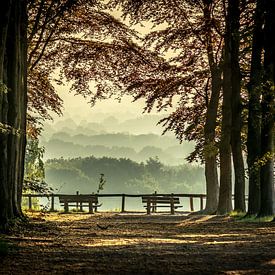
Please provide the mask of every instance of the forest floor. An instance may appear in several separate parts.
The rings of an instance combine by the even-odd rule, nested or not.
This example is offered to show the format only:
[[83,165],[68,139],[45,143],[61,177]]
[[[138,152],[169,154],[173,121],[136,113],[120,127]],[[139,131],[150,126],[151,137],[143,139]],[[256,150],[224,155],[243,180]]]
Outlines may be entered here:
[[108,213],[86,214],[69,214],[53,213],[49,214],[35,213],[29,213],[30,223],[25,227],[19,229],[5,238],[11,243],[8,253],[0,255],[0,274],[145,274],[275,274],[275,223],[241,222],[229,217],[213,216],[154,214],[149,216],[144,214],[128,214]]

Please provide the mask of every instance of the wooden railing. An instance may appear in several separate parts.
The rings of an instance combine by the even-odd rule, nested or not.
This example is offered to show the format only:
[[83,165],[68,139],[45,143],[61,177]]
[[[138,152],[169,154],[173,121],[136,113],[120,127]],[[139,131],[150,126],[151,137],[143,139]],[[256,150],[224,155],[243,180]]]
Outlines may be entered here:
[[[162,196],[172,196],[182,198],[189,198],[189,210],[185,209],[185,211],[194,211],[194,199],[199,199],[200,201],[200,210],[202,210],[204,206],[204,200],[207,196],[204,194],[173,194],[175,193],[169,194],[160,194],[155,192],[153,195]],[[146,196],[152,196],[152,194],[120,194],[116,193],[118,194],[97,194],[98,198],[110,198],[121,197],[121,213],[126,212],[126,198],[140,198]],[[55,198],[57,198],[65,194],[23,194],[23,197],[27,198],[28,202],[28,207],[31,211],[32,207],[32,198],[46,198],[50,199],[50,204],[51,206],[49,211],[55,211]],[[77,195],[80,192],[76,192]]]

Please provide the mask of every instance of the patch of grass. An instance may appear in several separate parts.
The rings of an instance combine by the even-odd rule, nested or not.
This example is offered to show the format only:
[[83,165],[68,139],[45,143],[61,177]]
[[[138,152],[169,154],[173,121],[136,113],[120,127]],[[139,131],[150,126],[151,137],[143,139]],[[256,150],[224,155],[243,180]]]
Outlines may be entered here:
[[258,222],[256,223],[270,222],[272,221],[274,217],[273,216],[257,217],[256,215],[252,215],[250,216],[244,216],[238,220],[242,221],[240,222]]
[[233,211],[230,213],[230,217],[232,217],[236,219],[241,219],[247,214],[244,212]]

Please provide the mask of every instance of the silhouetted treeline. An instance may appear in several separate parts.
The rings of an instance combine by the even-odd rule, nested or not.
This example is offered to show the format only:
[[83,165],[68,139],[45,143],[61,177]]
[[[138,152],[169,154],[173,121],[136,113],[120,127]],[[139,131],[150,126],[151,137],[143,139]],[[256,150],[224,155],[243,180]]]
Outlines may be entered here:
[[73,193],[77,191],[84,193],[89,193],[96,192],[99,182],[100,174],[104,174],[106,181],[104,188],[103,193],[150,193],[156,191],[158,192],[177,193],[205,192],[204,187],[204,182],[203,167],[195,166],[189,164],[178,166],[167,166],[163,164],[157,158],[150,158],[145,162],[138,163],[128,159],[122,158],[118,159],[105,157],[101,158],[97,158],[93,157],[68,159],[53,159],[49,160],[45,163],[46,175],[46,180],[49,185],[55,189],[54,193]]

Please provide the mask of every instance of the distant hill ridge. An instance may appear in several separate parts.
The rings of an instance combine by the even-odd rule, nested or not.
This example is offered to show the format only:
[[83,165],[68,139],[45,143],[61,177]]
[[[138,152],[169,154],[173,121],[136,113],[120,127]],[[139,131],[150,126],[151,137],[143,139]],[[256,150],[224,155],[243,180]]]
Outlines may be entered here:
[[170,137],[160,136],[152,134],[138,135],[132,135],[121,133],[111,134],[84,135],[82,134],[72,135],[62,132],[57,132],[47,141],[42,141],[42,145],[46,147],[45,159],[62,157],[66,158],[79,157],[85,157],[93,155],[96,157],[104,157],[102,156],[119,158],[123,157],[132,159],[139,162],[144,161],[150,157],[158,156],[163,163],[172,165],[176,165],[185,163],[185,157],[194,149],[191,143],[178,144],[176,140],[175,140]]

